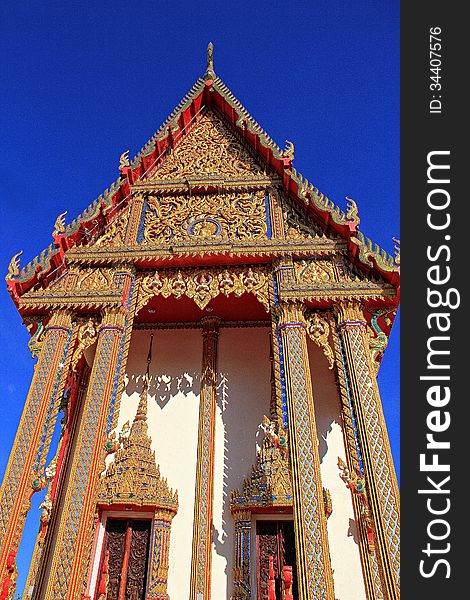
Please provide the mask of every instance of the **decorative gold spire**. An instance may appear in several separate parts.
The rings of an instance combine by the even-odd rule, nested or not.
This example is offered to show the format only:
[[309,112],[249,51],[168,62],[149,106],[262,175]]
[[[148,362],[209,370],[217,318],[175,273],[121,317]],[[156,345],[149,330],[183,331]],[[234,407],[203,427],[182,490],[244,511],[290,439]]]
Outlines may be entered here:
[[136,415],[133,424],[131,428],[131,436],[136,423],[143,422],[145,423],[145,429],[147,432],[147,424],[146,426],[147,419],[148,399],[149,377],[149,370],[152,357],[152,352],[153,338],[154,334],[152,333],[150,337],[150,342],[149,349],[147,357],[147,365],[146,372],[144,378],[144,384],[143,389],[140,396],[139,403]]
[[110,463],[102,479],[99,501],[104,504],[118,504],[151,505],[177,513],[178,503],[177,493],[172,491],[169,487],[166,479],[161,478],[159,468],[156,464],[154,451],[151,450],[151,440],[148,435],[147,414],[147,405],[149,381],[149,372],[153,339],[153,334],[151,334],[144,384],[140,396],[138,408],[128,436],[120,435],[119,440],[122,445],[116,452],[114,461]]
[[209,42],[207,49],[207,68],[203,78],[206,80],[210,79],[212,80],[216,79],[216,75],[214,71],[213,58],[213,43]]

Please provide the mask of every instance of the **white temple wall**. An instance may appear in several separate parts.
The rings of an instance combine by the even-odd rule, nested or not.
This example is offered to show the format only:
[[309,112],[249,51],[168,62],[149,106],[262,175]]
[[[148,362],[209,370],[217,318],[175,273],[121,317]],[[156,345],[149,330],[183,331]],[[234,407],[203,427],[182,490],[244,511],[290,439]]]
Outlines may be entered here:
[[[148,405],[148,428],[162,477],[167,478],[170,488],[178,491],[179,509],[172,523],[169,560],[168,593],[175,600],[189,598],[195,485],[202,348],[202,336],[200,329],[166,329],[154,331]],[[118,432],[126,421],[132,422],[136,413],[145,370],[151,330],[135,330],[132,336],[127,365],[125,390],[122,397],[118,423]]]
[[263,434],[259,427],[265,414],[269,417],[270,394],[269,328],[222,328],[220,332],[218,358],[218,385],[215,448],[214,504],[213,519],[212,598],[219,600],[229,599],[233,591],[233,578],[232,574],[234,543],[234,524],[230,510],[230,493],[233,489],[241,487],[244,479],[251,475],[251,468],[256,460],[256,452],[263,438]]
[[308,339],[308,347],[318,435],[322,483],[323,487],[328,488],[332,499],[333,511],[327,522],[328,537],[334,578],[335,597],[341,600],[365,600],[363,573],[360,558],[357,531],[350,491],[340,477],[337,462],[339,457],[346,461],[342,422],[340,412],[339,393],[336,385],[333,371],[328,369],[328,363],[321,349]]

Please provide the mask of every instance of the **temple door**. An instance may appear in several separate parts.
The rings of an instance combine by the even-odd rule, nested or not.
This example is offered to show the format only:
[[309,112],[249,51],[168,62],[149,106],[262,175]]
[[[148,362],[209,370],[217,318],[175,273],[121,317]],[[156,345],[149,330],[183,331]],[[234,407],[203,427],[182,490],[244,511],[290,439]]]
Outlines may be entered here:
[[284,566],[292,566],[294,579],[293,592],[294,600],[298,599],[295,554],[295,548],[294,527],[292,521],[257,521],[256,532],[257,567],[257,596],[258,600],[268,600],[269,557],[273,555],[274,561],[274,567],[276,590],[276,598],[281,600],[282,596],[282,570]]
[[[151,520],[139,520],[107,519],[106,528],[98,580],[100,582],[104,574],[106,555],[108,564],[107,600],[144,600],[146,593],[146,584],[151,526]],[[98,600],[100,594],[98,585],[94,600]]]

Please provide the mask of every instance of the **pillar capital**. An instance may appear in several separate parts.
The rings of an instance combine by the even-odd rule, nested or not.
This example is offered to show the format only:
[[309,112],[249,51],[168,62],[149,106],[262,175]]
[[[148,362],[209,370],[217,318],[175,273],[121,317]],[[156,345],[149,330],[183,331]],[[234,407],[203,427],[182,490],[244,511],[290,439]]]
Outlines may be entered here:
[[299,327],[305,329],[307,328],[307,323],[305,311],[305,305],[302,303],[285,303],[283,302],[276,306],[274,310],[280,329],[283,329],[293,327]]
[[337,303],[335,307],[335,312],[338,324],[341,325],[346,323],[365,324],[366,322],[364,315],[364,307],[361,302],[352,300],[344,300]]
[[203,334],[210,332],[216,332],[218,333],[220,325],[222,321],[219,317],[213,316],[206,316],[201,319],[201,323]]
[[135,275],[136,271],[135,265],[132,260],[121,259],[121,260],[114,262],[113,265],[116,274],[123,273],[131,275]]
[[232,510],[232,515],[235,522],[246,521],[251,521],[251,511],[246,509],[234,509],[236,510]]
[[47,331],[52,328],[59,328],[70,329],[72,325],[73,317],[73,312],[68,309],[59,309],[53,311],[50,319],[45,329]]
[[126,323],[126,319],[128,312],[126,308],[122,306],[116,307],[107,307],[101,312],[102,317],[100,329],[101,330],[104,328],[118,328],[123,329]]

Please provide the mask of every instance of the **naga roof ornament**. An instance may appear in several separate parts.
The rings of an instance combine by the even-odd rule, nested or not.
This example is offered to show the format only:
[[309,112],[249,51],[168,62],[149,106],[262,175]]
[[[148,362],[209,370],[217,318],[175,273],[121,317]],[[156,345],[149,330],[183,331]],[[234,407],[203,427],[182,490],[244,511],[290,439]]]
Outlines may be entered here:
[[13,277],[17,277],[20,273],[19,269],[19,265],[20,263],[19,258],[23,253],[22,249],[21,251],[16,254],[12,257],[8,266],[8,269],[7,274],[5,278],[6,281],[13,278]]

